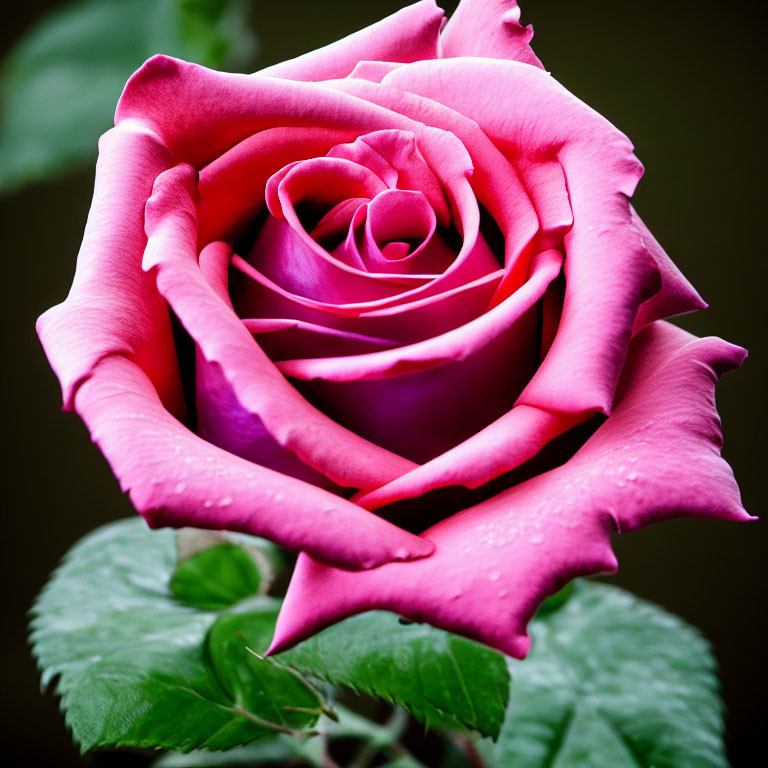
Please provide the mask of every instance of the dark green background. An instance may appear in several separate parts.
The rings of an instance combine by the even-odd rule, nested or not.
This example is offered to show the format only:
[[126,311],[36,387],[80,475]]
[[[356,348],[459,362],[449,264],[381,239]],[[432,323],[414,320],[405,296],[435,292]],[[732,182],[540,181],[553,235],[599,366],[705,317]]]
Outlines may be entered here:
[[[765,21],[761,3],[744,1],[643,3],[620,0],[527,0],[522,17],[536,26],[535,50],[558,80],[628,133],[647,169],[636,198],[637,207],[654,233],[712,307],[680,323],[699,335],[718,334],[752,351],[742,371],[726,376],[717,393],[726,436],[725,453],[735,470],[748,510],[759,515],[764,507],[766,356],[765,291],[766,228]],[[78,537],[107,520],[130,514],[131,509],[77,417],[59,413],[59,389],[33,333],[36,315],[66,295],[89,203],[92,173],[87,171],[19,193],[0,202],[3,264],[3,441],[5,448],[4,597],[8,619],[2,628],[3,691],[5,742],[0,753],[17,766],[136,765],[130,755],[76,756],[53,697],[38,694],[38,677],[25,644],[25,612],[59,558]],[[621,567],[613,581],[675,612],[702,629],[711,640],[722,669],[730,755],[737,768],[768,765],[764,731],[765,712],[765,523],[746,525],[680,520],[615,539]],[[406,3],[394,1],[288,0],[281,2],[254,2],[253,17],[262,43],[261,66],[321,45],[382,17]],[[3,7],[0,43],[4,51],[51,2],[28,0]]]

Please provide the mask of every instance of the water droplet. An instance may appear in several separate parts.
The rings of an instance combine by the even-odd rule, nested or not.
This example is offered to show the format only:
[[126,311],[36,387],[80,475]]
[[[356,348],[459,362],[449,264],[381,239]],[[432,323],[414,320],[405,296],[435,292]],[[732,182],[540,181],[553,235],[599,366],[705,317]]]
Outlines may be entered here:
[[492,581],[496,581],[500,578],[501,574],[502,573],[498,570],[493,570],[489,575],[489,580]]
[[181,481],[176,484],[175,489],[175,493],[178,494],[182,494],[186,489],[186,483],[182,481]]
[[508,590],[506,589],[501,589],[498,593],[498,597],[503,598],[508,595]]
[[206,499],[203,503],[203,505],[205,508],[209,508],[211,507],[213,503],[210,499]]
[[229,496],[225,496],[220,499],[219,504],[220,507],[226,507],[232,504],[233,499]]
[[282,491],[278,491],[275,495],[273,501],[278,504],[285,498],[285,494]]
[[637,472],[633,471],[631,471],[627,476],[628,480],[633,481],[637,480],[638,476]]

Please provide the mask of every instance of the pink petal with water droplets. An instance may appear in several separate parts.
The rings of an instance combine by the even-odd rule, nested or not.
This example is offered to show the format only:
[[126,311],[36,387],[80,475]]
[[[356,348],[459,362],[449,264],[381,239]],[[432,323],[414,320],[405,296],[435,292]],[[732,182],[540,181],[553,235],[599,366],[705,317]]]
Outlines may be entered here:
[[341,567],[366,568],[396,559],[426,556],[433,550],[429,542],[404,531],[334,494],[245,460],[216,447],[189,431],[166,411],[149,379],[137,365],[117,354],[102,361],[78,391],[75,404],[95,441],[107,458],[123,489],[152,527],[173,526],[234,530],[268,538],[291,550],[301,550]]
[[542,600],[576,576],[612,570],[617,566],[610,544],[611,534],[669,518],[698,516],[726,520],[748,520],[732,472],[720,455],[721,433],[714,402],[714,386],[720,374],[741,364],[745,351],[713,337],[698,339],[668,323],[656,322],[633,340],[612,413],[570,461],[439,523],[421,534],[437,546],[431,558],[406,564],[389,564],[365,573],[352,574],[317,563],[308,555],[301,555],[279,617],[270,653],[276,653],[348,615],[376,608],[386,609],[478,640],[521,659],[528,651],[527,625]]

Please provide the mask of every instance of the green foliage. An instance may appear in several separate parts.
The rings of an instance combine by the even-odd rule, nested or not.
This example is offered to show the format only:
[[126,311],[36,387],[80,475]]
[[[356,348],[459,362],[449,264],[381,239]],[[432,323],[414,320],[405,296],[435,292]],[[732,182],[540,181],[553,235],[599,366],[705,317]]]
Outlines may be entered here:
[[[531,624],[533,647],[528,659],[518,662],[477,644],[423,624],[403,624],[391,613],[371,612],[345,620],[271,660],[258,656],[270,643],[280,602],[256,593],[263,590],[279,557],[275,546],[244,536],[229,540],[204,532],[181,532],[178,541],[170,531],[150,531],[140,519],[131,519],[96,530],[73,548],[35,603],[31,639],[46,685],[56,680],[69,727],[83,750],[107,746],[166,747],[177,751],[162,758],[157,768],[220,766],[326,765],[323,745],[334,739],[356,744],[379,764],[400,768],[425,768],[398,744],[407,724],[403,710],[396,707],[389,723],[379,725],[337,704],[328,705],[320,681],[399,704],[432,728],[444,729],[444,735],[465,727],[498,740],[474,738],[487,768],[725,768],[721,712],[711,652],[697,632],[673,616],[614,587],[589,582],[570,587],[546,602]],[[467,755],[446,743],[441,764],[443,768],[467,766]],[[324,735],[313,739],[311,727]]]
[[258,592],[261,584],[259,572],[253,558],[245,549],[231,542],[224,541],[194,554],[180,562],[174,574],[170,584],[173,597],[180,602],[204,610],[216,610],[226,608]]
[[[283,768],[287,766],[311,766],[315,768],[329,768],[323,741],[327,745],[337,739],[352,740],[358,743],[360,751],[365,751],[372,760],[368,764],[395,766],[399,768],[429,768],[406,753],[398,742],[408,724],[407,716],[404,710],[396,708],[388,722],[382,725],[376,723],[337,704],[337,720],[321,719],[317,727],[324,739],[298,739],[281,734],[248,745],[223,752],[196,751],[186,754],[168,753],[152,764],[154,768],[257,768]],[[465,759],[451,766],[445,764],[444,768],[467,768]],[[366,761],[360,761],[359,765],[364,765]]]
[[728,764],[723,751],[721,707],[717,694],[715,664],[705,639],[678,618],[615,587],[593,583],[580,583],[564,607],[537,617],[532,624],[532,651],[525,661],[508,660],[513,682],[505,721],[497,743],[482,742],[479,746],[490,768],[569,768],[574,765],[583,768],[722,768]]
[[502,655],[474,642],[424,624],[402,624],[394,614],[375,611],[352,617],[331,627],[277,657],[279,661],[328,682],[398,703],[429,726],[469,727],[494,738],[502,725],[509,688],[509,675]]
[[[208,642],[207,633],[220,614],[193,609],[174,600],[168,587],[178,560],[172,531],[151,532],[140,518],[135,518],[103,527],[76,544],[34,604],[31,641],[46,685],[58,676],[57,687],[71,732],[83,751],[102,746],[169,747],[182,751],[196,748],[225,749],[283,729],[308,727],[316,720],[318,703],[317,693],[270,660],[260,660],[245,652],[234,655],[228,638],[215,634]],[[270,638],[279,605],[276,600],[254,597],[250,613],[255,641],[264,644]]]
[[129,76],[148,58],[160,52],[215,67],[231,64],[246,65],[255,53],[255,40],[247,30],[245,0],[81,0],[45,14],[19,41],[3,63],[0,82],[0,191],[7,191],[95,159],[97,139],[111,124],[117,100]]

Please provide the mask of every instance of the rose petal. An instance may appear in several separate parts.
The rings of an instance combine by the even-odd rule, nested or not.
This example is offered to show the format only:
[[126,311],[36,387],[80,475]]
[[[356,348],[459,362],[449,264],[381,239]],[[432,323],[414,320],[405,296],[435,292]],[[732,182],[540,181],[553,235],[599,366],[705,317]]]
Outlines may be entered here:
[[461,0],[457,9],[448,21],[440,36],[441,50],[441,57],[479,56],[501,59],[511,59],[542,68],[543,66],[530,47],[530,42],[533,37],[533,29],[531,25],[525,26],[520,25],[520,8],[515,0]]
[[378,83],[390,72],[402,65],[402,62],[393,62],[369,60],[364,60],[359,62],[348,76],[350,78],[367,80],[371,82]]
[[220,366],[244,412],[258,418],[268,431],[281,446],[295,453],[303,463],[321,472],[338,485],[345,487],[375,487],[412,468],[412,463],[365,440],[337,424],[310,405],[278,372],[231,309],[206,283],[197,264],[195,247],[196,241],[195,170],[187,165],[179,165],[158,176],[144,216],[148,239],[144,255],[144,269],[154,272],[159,291],[169,303],[209,364]]
[[241,459],[211,445],[185,428],[164,409],[149,379],[134,363],[116,354],[103,360],[76,393],[76,409],[89,427],[93,439],[106,456],[123,489],[152,527],[179,526],[233,530],[269,538],[287,549],[311,552],[318,558],[345,568],[366,568],[396,559],[426,556],[432,551],[432,544],[398,528],[331,493]]
[[552,440],[577,424],[574,417],[518,404],[502,416],[461,443],[380,488],[354,497],[354,501],[366,509],[375,510],[402,500],[419,497],[439,488],[458,486],[475,489],[520,466],[533,457]]
[[450,212],[439,180],[422,155],[413,132],[402,130],[382,130],[368,133],[358,138],[355,142],[335,145],[329,152],[329,156],[345,158],[364,165],[378,174],[390,188],[395,188],[418,191],[426,196],[441,225],[447,227],[450,223]]
[[128,82],[117,108],[116,121],[136,118],[157,132],[179,160],[200,168],[251,134],[271,128],[289,125],[311,125],[317,129],[341,129],[360,134],[389,129],[412,131],[416,136],[419,149],[447,192],[455,221],[462,231],[464,244],[456,260],[446,272],[427,286],[413,290],[421,297],[469,282],[489,272],[487,260],[477,260],[475,247],[479,222],[477,202],[466,177],[471,173],[470,159],[462,144],[450,132],[429,127],[388,110],[324,86],[256,75],[246,76],[221,73],[164,56],[156,56],[148,61]]
[[375,337],[288,318],[245,318],[242,322],[250,332],[259,337],[259,344],[272,361],[302,356],[296,353],[303,348],[305,356],[312,355],[344,355],[375,351],[382,348],[396,346],[396,342],[390,339]]
[[[425,195],[418,191],[392,189],[377,195],[366,208],[366,216],[362,241],[362,259],[372,272],[380,271],[397,275],[416,274],[435,276],[445,271],[456,256],[436,234],[436,216]],[[405,241],[419,243],[415,247]]]
[[332,358],[297,359],[279,362],[277,367],[287,375],[305,380],[318,379],[337,382],[354,382],[395,377],[422,371],[451,362],[465,363],[476,351],[505,333],[540,300],[549,284],[559,273],[562,263],[562,256],[557,250],[540,253],[533,265],[530,279],[515,293],[501,304],[463,325],[445,333],[413,344],[367,354]]
[[538,217],[518,171],[480,129],[474,120],[432,99],[427,99],[401,89],[352,80],[333,82],[333,88],[381,106],[419,122],[436,127],[457,137],[469,155],[472,167],[471,186],[478,200],[488,211],[498,225],[504,237],[504,261],[508,271],[516,269],[515,274],[521,277],[513,286],[508,278],[505,282],[509,285],[506,295],[512,293],[524,280],[532,258],[535,254],[535,238],[539,229]]
[[279,127],[266,129],[245,138],[201,170],[199,182],[199,241],[201,246],[213,240],[225,239],[231,241],[238,239],[263,209],[265,204],[264,192],[268,179],[287,164],[300,160],[324,155],[330,148],[355,136],[354,132],[337,129],[327,129],[307,127]]
[[402,565],[392,564],[364,573],[352,574],[322,565],[301,554],[281,612],[269,653],[276,653],[348,615],[376,608],[392,610],[412,620],[422,621],[478,640],[520,659],[530,648],[526,627],[542,600],[574,577],[614,569],[617,565],[609,542],[613,530],[627,531],[665,518],[697,516],[733,520],[751,519],[743,509],[732,471],[720,457],[721,435],[712,393],[719,374],[742,363],[744,351],[717,338],[698,339],[675,327],[657,321],[633,340],[613,413],[567,464],[516,486],[487,501],[438,523],[422,535],[435,543],[436,551],[429,559]]
[[476,433],[510,409],[539,362],[535,306],[561,269],[562,255],[554,250],[540,254],[534,262],[531,278],[510,298],[466,324],[444,334],[413,344],[377,352],[339,357],[290,360],[277,363],[277,367],[287,375],[308,381],[299,388],[310,400],[336,420],[375,443],[418,462],[428,461]]
[[365,59],[371,59],[396,62],[409,62],[436,58],[439,31],[443,22],[444,12],[436,6],[434,0],[423,0],[401,10],[382,20],[341,40],[293,59],[264,69],[259,74],[295,80],[316,81],[344,77],[352,71],[357,63]]
[[155,177],[170,164],[169,152],[154,134],[139,124],[129,121],[101,136],[93,199],[70,293],[63,303],[48,310],[38,319],[37,330],[49,360],[61,383],[65,408],[70,410],[78,387],[102,358],[119,353],[133,360],[147,373],[168,407],[180,415],[184,410],[168,311],[151,278],[141,271],[141,261],[146,239],[143,226],[143,210]]
[[278,443],[258,416],[250,412],[238,401],[236,393],[224,374],[220,365],[208,362],[198,348],[196,354],[195,386],[196,404],[196,433],[205,440],[229,453],[264,467],[342,495],[343,491],[323,474],[302,462],[296,454]]
[[706,308],[706,304],[686,278],[681,273],[637,214],[630,205],[630,213],[633,226],[637,229],[642,243],[653,258],[659,271],[661,279],[661,289],[641,305],[635,325],[635,332],[658,319]]
[[379,308],[376,302],[358,304],[336,305],[320,302],[290,293],[260,273],[236,254],[232,260],[233,266],[250,279],[240,283],[236,291],[236,304],[241,315],[274,318],[288,317],[333,328],[393,339],[399,344],[409,343],[443,333],[475,318],[485,310],[495,294],[504,272],[499,270],[439,294],[425,297],[405,304]]
[[223,73],[164,55],[156,55],[147,61],[128,81],[116,109],[116,123],[135,118],[159,135],[178,161],[188,162],[199,170],[245,139],[268,129],[297,127],[310,128],[315,131],[336,130],[345,141],[370,131],[397,128],[421,133],[423,127],[396,114],[342,94],[324,86],[265,76]]
[[289,222],[269,216],[265,221],[260,230],[247,261],[251,269],[243,273],[266,284],[277,285],[286,296],[295,297],[297,301],[307,300],[320,307],[338,307],[345,308],[362,305],[378,306],[382,302],[396,299],[405,292],[425,285],[432,277],[424,275],[390,275],[380,270],[371,273],[349,266],[355,260],[363,263],[356,250],[346,248],[342,254],[337,248],[331,255],[305,232],[301,235]]
[[659,271],[632,222],[628,201],[642,172],[628,139],[607,121],[570,94],[545,72],[518,62],[469,58],[413,64],[394,70],[382,83],[433,98],[464,114],[472,115],[492,141],[512,159],[517,155],[560,160],[567,182],[574,223],[565,239],[566,255],[565,267],[566,291],[560,326],[549,353],[519,400],[522,404],[574,414],[592,411],[610,412],[615,389],[640,305],[661,288]]

